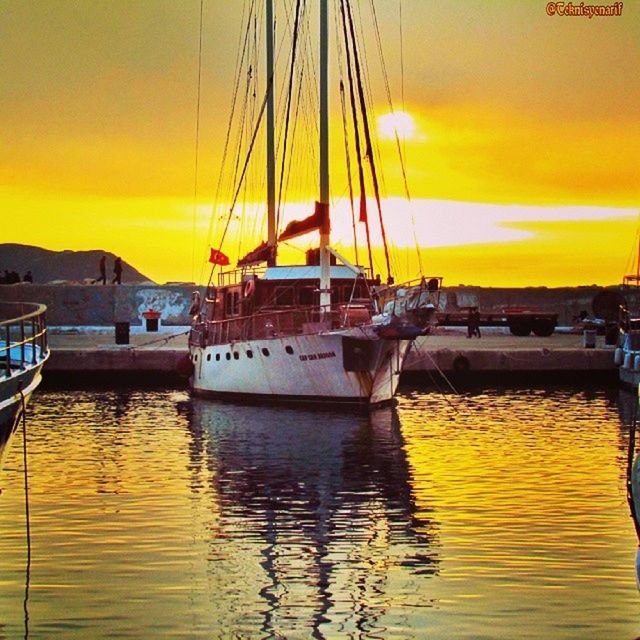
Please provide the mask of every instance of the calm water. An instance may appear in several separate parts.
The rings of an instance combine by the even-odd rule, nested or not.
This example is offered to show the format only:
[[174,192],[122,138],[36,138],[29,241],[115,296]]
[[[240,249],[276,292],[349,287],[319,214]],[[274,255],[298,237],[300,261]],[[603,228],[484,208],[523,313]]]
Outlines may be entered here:
[[630,400],[614,390],[594,393],[557,389],[487,391],[455,397],[409,390],[400,395],[398,407],[363,416],[235,406],[189,399],[183,392],[39,392],[32,403],[28,426],[32,558],[25,621],[26,561],[21,436],[13,442],[0,479],[0,638],[151,638],[634,638],[640,634],[640,597],[635,584],[636,537],[624,494]]

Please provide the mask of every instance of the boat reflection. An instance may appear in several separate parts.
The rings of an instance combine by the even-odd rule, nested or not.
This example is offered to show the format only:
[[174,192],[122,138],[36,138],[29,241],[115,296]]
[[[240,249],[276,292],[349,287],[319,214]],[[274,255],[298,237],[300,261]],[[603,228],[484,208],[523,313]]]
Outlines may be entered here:
[[[401,581],[404,590],[438,571],[437,528],[432,520],[417,517],[398,415],[394,408],[382,409],[367,416],[277,408],[242,407],[193,399],[181,407],[188,415],[191,437],[192,491],[201,492],[204,486],[214,497],[210,562],[229,562],[227,544],[232,540],[235,552],[250,564],[257,549],[262,572],[255,587],[262,604],[261,630],[267,634],[306,633],[319,638],[334,625],[342,632],[381,629],[377,621],[386,614]],[[416,594],[416,606],[431,606]],[[232,571],[243,573],[237,565]]]

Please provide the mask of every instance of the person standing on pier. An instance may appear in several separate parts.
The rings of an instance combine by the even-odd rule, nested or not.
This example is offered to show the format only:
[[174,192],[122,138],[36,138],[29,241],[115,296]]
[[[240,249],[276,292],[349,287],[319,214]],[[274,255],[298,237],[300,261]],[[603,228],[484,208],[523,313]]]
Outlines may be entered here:
[[106,256],[103,255],[100,260],[99,262],[99,266],[100,276],[95,282],[97,283],[101,281],[103,285],[106,285]]
[[476,306],[468,309],[468,316],[467,325],[468,333],[467,337],[470,338],[474,336],[474,335],[481,339],[480,326],[480,314]]
[[117,256],[114,263],[114,268],[113,270],[115,275],[111,283],[121,284],[122,280],[122,271],[121,258]]

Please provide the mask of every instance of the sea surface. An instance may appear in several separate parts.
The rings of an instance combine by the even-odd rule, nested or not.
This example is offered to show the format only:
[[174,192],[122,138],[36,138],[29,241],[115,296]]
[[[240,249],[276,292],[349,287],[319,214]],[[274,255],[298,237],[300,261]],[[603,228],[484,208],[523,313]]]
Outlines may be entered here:
[[26,433],[32,557],[27,559],[22,433],[15,437],[0,475],[0,639],[28,638],[199,638],[487,638],[636,638],[640,633],[640,598],[635,579],[636,535],[626,499],[625,477],[634,398],[615,389],[489,389],[448,395],[408,387],[401,390],[397,406],[365,415],[235,405],[192,399],[184,391],[37,391],[30,406]]

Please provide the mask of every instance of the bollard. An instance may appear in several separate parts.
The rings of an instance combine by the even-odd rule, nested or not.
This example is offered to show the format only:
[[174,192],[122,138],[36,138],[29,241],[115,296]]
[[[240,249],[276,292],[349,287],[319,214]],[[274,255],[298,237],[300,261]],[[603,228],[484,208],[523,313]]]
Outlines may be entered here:
[[597,332],[596,330],[586,329],[583,333],[583,348],[595,348],[596,344],[596,340]]
[[115,344],[129,344],[129,338],[130,322],[115,322]]

